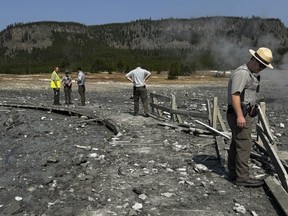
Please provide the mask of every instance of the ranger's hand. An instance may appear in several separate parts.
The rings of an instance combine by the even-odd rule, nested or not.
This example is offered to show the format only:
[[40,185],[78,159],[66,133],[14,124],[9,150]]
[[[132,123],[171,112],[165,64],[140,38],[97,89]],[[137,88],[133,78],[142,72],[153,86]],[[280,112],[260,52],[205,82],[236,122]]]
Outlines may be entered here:
[[237,118],[237,126],[240,128],[244,128],[246,125],[246,121],[244,116],[243,115],[238,117]]

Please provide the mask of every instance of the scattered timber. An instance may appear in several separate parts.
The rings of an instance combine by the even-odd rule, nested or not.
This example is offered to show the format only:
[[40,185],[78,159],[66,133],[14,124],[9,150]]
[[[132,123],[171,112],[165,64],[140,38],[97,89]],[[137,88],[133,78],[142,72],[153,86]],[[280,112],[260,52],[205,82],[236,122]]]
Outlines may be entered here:
[[288,176],[286,171],[275,150],[274,150],[273,146],[269,141],[262,128],[258,123],[257,125],[257,131],[268,153],[270,158],[272,161],[273,165],[275,168],[279,179],[282,184],[283,188],[287,191],[288,191]]
[[288,201],[288,196],[287,191],[285,191],[281,185],[279,183],[276,178],[271,176],[265,179],[265,183],[268,187],[269,188],[271,193],[281,209],[285,216],[287,216],[288,214],[288,204],[287,199]]
[[213,132],[222,136],[228,139],[229,141],[231,139],[230,136],[227,135],[212,127],[198,120],[195,120],[195,122],[202,125],[207,128],[207,129],[212,131]]
[[[152,112],[150,116],[160,121],[158,125],[189,133],[203,137],[214,137],[215,139],[217,156],[222,166],[226,169],[226,160],[227,150],[230,148],[225,144],[226,139],[230,140],[231,135],[228,131],[222,117],[218,104],[217,98],[214,98],[213,103],[213,109],[211,109],[209,100],[206,101],[207,113],[192,111],[181,110],[177,109],[176,99],[174,95],[169,96],[171,97],[161,95],[154,93],[150,93],[151,101],[150,105]],[[260,154],[252,150],[251,154],[251,158],[258,160],[274,170],[276,176],[271,176],[265,179],[265,182],[274,198],[285,215],[288,215],[288,194],[288,174],[287,176],[288,165],[279,157],[273,136],[269,126],[268,120],[265,115],[265,104],[261,103],[259,108],[258,123],[256,126],[257,132],[255,144]],[[119,128],[109,119],[103,119],[96,117],[92,111],[69,107],[43,106],[44,105],[36,106],[29,104],[18,104],[0,103],[0,106],[7,107],[11,107],[29,109],[34,109],[53,112],[67,115],[86,116],[86,119],[76,122],[77,123],[97,122],[99,124],[104,125],[116,135],[119,134]],[[184,115],[193,119],[198,118],[208,120],[209,124],[206,124],[198,120],[194,121],[207,129],[196,128],[183,123],[180,115]],[[168,123],[162,121],[167,121],[167,117],[162,114],[165,112],[169,113],[170,118],[168,120],[179,123]],[[222,132],[217,129],[218,124],[221,126]],[[161,146],[164,144],[150,144],[153,145],[157,145]],[[119,145],[126,145],[126,143],[119,143]],[[256,137],[252,133],[252,139]],[[128,147],[132,143],[127,143]],[[11,129],[7,126],[6,130]],[[161,104],[158,100],[162,100]],[[17,125],[14,125],[9,126],[13,127]]]
[[225,168],[226,171],[226,152],[227,152],[225,148],[226,144],[225,146],[225,142],[223,138],[224,137],[218,136],[216,138],[216,150],[219,161],[220,159],[221,166]]
[[[262,153],[260,154],[252,150],[251,153],[251,158],[258,160],[274,171],[281,184],[276,184],[277,181],[275,177],[269,177],[265,180],[266,184],[286,216],[288,211],[287,202],[288,181],[287,178],[287,165],[279,156],[278,158],[277,149],[273,136],[269,126],[268,120],[265,115],[265,103],[261,102],[258,108],[258,115],[257,134],[252,134],[252,139],[255,139],[255,147]],[[167,107],[157,104],[158,100],[156,99],[152,100],[151,107],[155,114],[162,118],[163,111],[170,113],[170,116],[177,115],[184,115],[195,118],[202,118],[208,120],[209,124],[206,124],[196,119],[195,122],[205,127],[208,130],[204,130],[199,128],[192,128],[188,125],[182,124],[181,123],[178,118],[171,118],[172,122],[178,121],[180,124],[164,123],[158,123],[158,125],[172,128],[176,130],[188,132],[203,137],[211,137],[212,134],[215,138],[217,156],[222,166],[226,169],[226,159],[227,151],[230,145],[226,145],[225,140],[226,139],[230,140],[231,135],[228,131],[222,117],[218,104],[218,99],[214,97],[212,109],[211,108],[209,99],[206,101],[207,113],[199,113],[182,110],[177,109],[176,103],[172,106]],[[171,102],[171,98],[155,94],[153,94],[154,99],[156,96],[160,99]],[[216,129],[219,124],[223,132]]]

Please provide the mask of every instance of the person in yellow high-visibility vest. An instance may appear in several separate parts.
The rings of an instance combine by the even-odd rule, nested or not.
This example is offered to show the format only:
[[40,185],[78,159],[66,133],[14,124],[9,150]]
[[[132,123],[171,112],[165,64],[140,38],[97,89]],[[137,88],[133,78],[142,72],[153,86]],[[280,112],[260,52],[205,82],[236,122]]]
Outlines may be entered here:
[[50,87],[53,89],[54,95],[54,101],[53,105],[60,105],[60,92],[61,84],[61,80],[58,74],[58,72],[61,70],[57,67],[55,67],[55,68],[51,75]]

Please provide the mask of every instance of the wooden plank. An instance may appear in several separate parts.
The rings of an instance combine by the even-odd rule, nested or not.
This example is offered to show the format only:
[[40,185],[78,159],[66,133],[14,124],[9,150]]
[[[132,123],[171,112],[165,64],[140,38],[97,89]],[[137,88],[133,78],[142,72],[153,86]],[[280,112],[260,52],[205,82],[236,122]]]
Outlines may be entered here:
[[170,97],[158,94],[154,93],[156,92],[151,92],[150,95],[151,98],[155,98],[160,99],[166,102],[171,102],[171,98]]
[[[162,111],[153,107],[151,107],[152,113],[155,113],[156,112],[158,116],[162,117]],[[155,94],[154,90],[152,94],[151,92],[150,94],[151,100],[151,102],[154,104],[158,104],[158,101],[156,97],[153,97],[153,94],[154,93]]]
[[[270,129],[268,122],[266,119],[266,117],[263,113],[261,108],[258,107],[258,112],[259,112],[258,114],[259,120],[261,124],[261,126],[265,132],[265,135],[266,133],[268,139],[272,145],[274,145],[274,141],[273,136]],[[260,127],[260,124],[259,125]]]
[[261,145],[258,140],[257,142],[256,140],[255,143],[256,147],[263,153],[264,153],[264,155],[268,156],[268,154],[261,139],[259,135],[258,134],[259,137],[260,142],[261,140]]
[[217,129],[217,108],[218,104],[217,106],[218,100],[218,98],[216,97],[214,97],[213,104],[213,114],[212,127],[216,129]]
[[180,110],[176,110],[169,108],[167,108],[167,107],[156,104],[150,103],[150,106],[156,108],[170,113],[171,114],[180,114],[192,117],[196,117],[200,118],[207,119],[207,114],[197,112],[193,111]]
[[208,135],[207,134],[211,135],[211,131],[205,130],[198,128],[194,128],[187,126],[186,126],[182,124],[178,124],[178,125],[176,124],[163,122],[159,122],[158,125],[166,127],[170,127],[174,129],[178,129],[180,131],[188,132],[192,132],[197,135],[200,134],[204,134]]
[[[157,104],[157,99],[153,97],[151,97],[151,103],[149,104]],[[156,113],[156,109],[155,108],[151,106],[151,113]]]
[[[162,110],[156,108],[152,106],[151,107],[152,111],[154,114],[156,110],[157,115],[161,117],[162,117],[162,114],[163,116]],[[152,101],[153,104],[158,104],[158,100],[157,99],[153,97],[151,101]]]
[[286,161],[282,161],[281,159],[281,161],[286,170],[287,173],[288,171],[288,163]]
[[221,166],[225,168],[226,171],[225,165],[226,167],[226,156],[225,143],[223,137],[219,136],[216,136],[216,150],[219,161],[220,159]]
[[279,179],[283,187],[287,192],[288,190],[288,176],[286,171],[277,154],[273,147],[274,146],[270,144],[268,139],[264,131],[260,125],[258,123],[256,127],[256,128],[259,135],[265,147],[270,158],[275,169]]
[[261,163],[265,165],[266,168],[267,166],[267,169],[273,169],[273,167],[271,163],[270,162],[269,157],[265,155],[261,155],[256,152],[252,149],[250,155],[250,157],[255,159],[259,161]]
[[167,127],[171,127],[171,128],[175,129],[179,128],[179,126],[175,124],[163,122],[159,122],[158,125],[166,127],[167,125]]
[[163,111],[165,111],[171,113],[171,108],[168,108],[164,106],[156,104],[150,103],[151,108],[154,108],[159,109]]
[[[171,95],[171,106],[172,110],[177,110],[176,99],[175,95]],[[172,114],[171,116],[173,121],[179,121],[177,122],[181,123],[183,122],[180,115],[178,114]]]
[[208,115],[209,125],[212,126],[212,116],[210,102],[207,98],[206,103],[207,111]]
[[149,112],[149,116],[160,121],[165,121],[168,119],[161,116],[150,113]]
[[231,139],[230,136],[229,136],[225,134],[210,126],[204,123],[197,120],[195,120],[195,122],[204,126],[208,129],[226,138],[230,140]]
[[221,127],[224,132],[228,132],[228,131],[224,122],[222,118],[222,114],[221,113],[218,104],[217,107],[217,115],[219,122],[219,123]]
[[169,111],[173,114],[180,114],[195,118],[197,117],[198,118],[207,119],[208,117],[206,113],[201,113],[193,111],[179,110],[173,110],[175,109]]
[[288,195],[287,193],[280,184],[275,177],[270,176],[264,180],[266,185],[267,185],[269,189],[272,194],[272,195],[278,204],[281,209],[283,213],[283,215],[288,216],[288,204],[287,199],[288,201]]
[[[266,115],[266,106],[265,102],[260,102],[260,105],[259,107],[262,111],[262,113],[265,117]],[[263,144],[260,137],[259,136],[258,134],[257,137],[257,141],[259,146],[263,145],[261,146],[264,148]],[[262,125],[260,121],[259,116],[259,115],[257,115],[258,117],[258,122],[260,125],[261,127]]]
[[204,130],[199,128],[193,128],[191,127],[188,129],[192,132],[194,132],[192,133],[196,135],[200,134],[211,135],[212,133],[212,132],[208,130]]
[[[177,121],[180,123],[182,123],[183,122],[181,116],[179,115],[185,115],[190,117],[207,118],[207,114],[200,113],[183,110],[178,110],[176,103],[176,100],[175,95],[172,94],[171,97],[169,97],[157,94],[154,92],[150,94],[151,99],[150,106],[153,114],[156,111],[159,116],[162,116],[162,112],[164,111],[170,113],[172,122],[173,121]],[[158,100],[156,98],[162,99],[163,100],[167,102],[171,102],[171,107],[168,107],[170,108],[158,104]]]
[[[255,141],[255,144],[258,149],[266,156],[269,156],[267,152],[265,147],[264,146],[263,142],[261,141],[262,144],[259,144],[258,141]],[[281,158],[281,155],[278,155],[280,159],[280,160],[286,171],[287,173],[288,171],[288,165],[286,161],[284,160],[286,159]],[[259,135],[259,140],[261,140],[260,137]],[[280,152],[278,150],[278,154],[280,153],[281,154]],[[273,144],[273,148],[275,147]]]
[[[173,95],[171,95],[171,110],[175,109],[176,110],[177,109],[176,105],[175,96]],[[177,120],[177,115],[176,114],[172,114],[171,112],[171,120],[174,122],[178,121]]]

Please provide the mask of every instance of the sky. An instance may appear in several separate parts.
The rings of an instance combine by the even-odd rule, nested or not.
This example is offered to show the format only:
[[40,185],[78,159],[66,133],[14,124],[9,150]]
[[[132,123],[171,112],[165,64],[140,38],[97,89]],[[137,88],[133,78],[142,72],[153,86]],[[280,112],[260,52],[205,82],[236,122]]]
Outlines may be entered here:
[[75,22],[87,25],[93,25],[128,22],[140,19],[150,19],[155,20],[169,18],[194,18],[212,16],[232,16],[250,18],[253,16],[264,18],[279,18],[288,28],[288,1],[286,0],[205,0],[115,0],[0,0],[1,5],[0,10],[0,31],[4,30],[10,24],[44,21],[56,21]]

